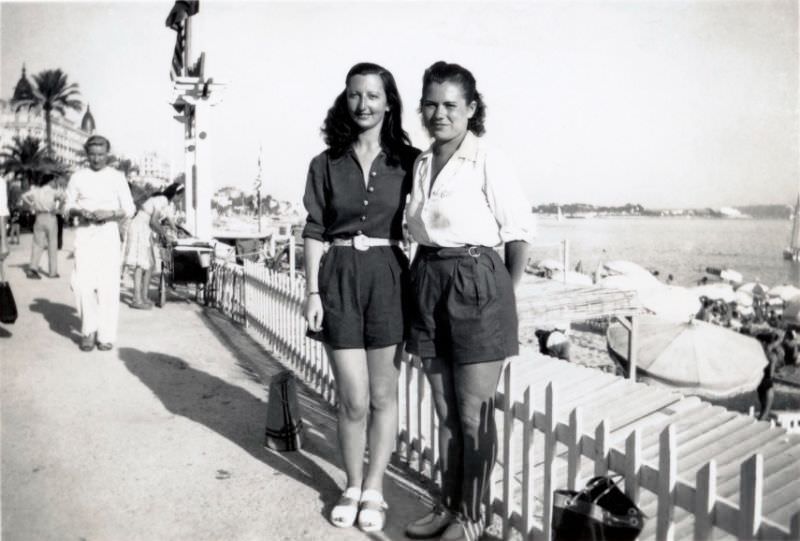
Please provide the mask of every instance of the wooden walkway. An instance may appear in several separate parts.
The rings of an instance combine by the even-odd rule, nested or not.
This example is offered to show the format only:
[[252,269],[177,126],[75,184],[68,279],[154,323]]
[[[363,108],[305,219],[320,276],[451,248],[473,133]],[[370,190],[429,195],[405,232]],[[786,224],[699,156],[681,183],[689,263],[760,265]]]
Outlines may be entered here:
[[520,314],[520,339],[521,343],[536,342],[534,333],[537,328],[546,328],[557,322],[584,321],[603,317],[632,315],[641,311],[636,291],[612,289],[604,287],[567,284],[554,280],[539,278],[526,274],[517,292],[517,307]]
[[[677,441],[677,478],[694,487],[697,471],[712,459],[716,461],[717,497],[738,505],[741,499],[739,478],[743,462],[757,452],[763,456],[763,496],[762,511],[765,518],[788,529],[793,516],[800,511],[800,436],[745,415],[661,388],[640,383],[543,355],[526,347],[521,356],[511,361],[511,403],[522,403],[525,389],[531,387],[533,412],[545,411],[546,386],[552,382],[555,397],[556,422],[569,426],[573,409],[580,408],[584,433],[594,437],[594,427],[604,420],[609,432],[609,447],[625,454],[627,437],[639,428],[642,464],[659,467],[659,436],[668,425],[673,425]],[[649,518],[640,539],[656,539],[657,494],[644,488],[640,493],[640,506]],[[676,506],[674,517],[674,539],[692,539],[695,515]],[[533,444],[534,487],[544,488],[545,438],[537,437]],[[558,444],[554,487],[566,487],[568,446]],[[594,474],[594,462],[583,457],[577,477],[579,487]],[[521,433],[512,435],[512,448],[522,448]],[[713,538],[728,539],[736,538],[717,530]],[[519,481],[522,472],[518,467],[511,467]],[[544,494],[535,494],[540,505]],[[506,441],[501,432],[499,441]],[[533,515],[541,515],[541,509]]]

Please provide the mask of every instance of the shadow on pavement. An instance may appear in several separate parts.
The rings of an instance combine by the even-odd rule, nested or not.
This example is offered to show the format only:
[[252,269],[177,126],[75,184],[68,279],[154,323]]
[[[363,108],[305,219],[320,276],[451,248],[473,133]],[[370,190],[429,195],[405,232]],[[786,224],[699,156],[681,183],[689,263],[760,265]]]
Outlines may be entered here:
[[12,336],[12,333],[7,330],[4,326],[0,326],[0,338],[8,338]]
[[43,298],[36,298],[29,307],[31,312],[42,314],[45,319],[48,323],[51,330],[69,339],[75,343],[79,343],[80,339],[80,330],[81,322],[74,307],[59,303],[52,302]]
[[206,426],[237,445],[254,457],[275,470],[319,491],[326,518],[328,509],[338,497],[340,490],[335,481],[307,455],[310,449],[323,447],[326,443],[314,441],[322,438],[311,431],[306,431],[303,452],[278,453],[263,448],[263,438],[266,416],[267,404],[240,387],[230,384],[219,378],[194,368],[178,357],[156,353],[150,353],[131,348],[120,348],[118,352],[127,369],[152,391],[169,411]]

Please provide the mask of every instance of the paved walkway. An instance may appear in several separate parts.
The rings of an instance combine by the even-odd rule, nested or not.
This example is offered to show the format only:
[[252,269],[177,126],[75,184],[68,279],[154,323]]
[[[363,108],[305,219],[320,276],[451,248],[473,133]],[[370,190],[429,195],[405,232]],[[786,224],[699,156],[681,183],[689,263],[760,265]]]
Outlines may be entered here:
[[[218,312],[201,308],[186,296],[172,295],[164,308],[138,312],[123,304],[120,315],[120,336],[114,351],[83,353],[78,348],[78,320],[70,287],[72,234],[67,230],[59,261],[61,279],[26,280],[23,270],[29,255],[30,235],[24,235],[5,264],[21,315],[14,325],[0,325],[0,345],[2,468],[2,540],[17,540],[198,540],[401,539],[404,522],[424,511],[424,498],[395,471],[386,476],[386,497],[391,508],[386,531],[368,536],[355,529],[332,528],[326,517],[345,480],[336,453],[335,419],[328,405],[301,389],[301,404],[308,427],[303,451],[280,454],[263,449],[262,442],[269,377],[284,367]],[[128,277],[123,298],[128,297]]]

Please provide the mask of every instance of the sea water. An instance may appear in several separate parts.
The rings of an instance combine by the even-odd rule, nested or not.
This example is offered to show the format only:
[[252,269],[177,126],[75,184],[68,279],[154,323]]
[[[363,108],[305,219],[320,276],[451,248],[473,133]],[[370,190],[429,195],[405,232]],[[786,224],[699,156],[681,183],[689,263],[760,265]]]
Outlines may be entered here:
[[633,217],[618,217],[556,220],[548,217],[538,217],[538,232],[532,253],[532,260],[561,258],[561,242],[568,240],[568,265],[573,269],[580,262],[584,272],[592,273],[601,263],[616,260],[628,260],[659,273],[659,278],[665,281],[670,273],[676,285],[693,285],[704,276],[708,276],[705,268],[731,269],[741,273],[746,281],[759,281],[769,286],[791,284],[800,287],[800,264],[783,260],[783,250],[788,244],[792,224],[791,220]]

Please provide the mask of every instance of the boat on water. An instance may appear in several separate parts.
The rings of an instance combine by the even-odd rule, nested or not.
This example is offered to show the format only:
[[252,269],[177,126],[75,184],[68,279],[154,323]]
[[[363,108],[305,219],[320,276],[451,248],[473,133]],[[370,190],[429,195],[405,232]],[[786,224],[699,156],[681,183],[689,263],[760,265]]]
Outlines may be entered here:
[[790,239],[790,243],[788,247],[784,249],[783,254],[784,259],[796,262],[800,262],[800,194],[799,194],[795,205],[793,217],[793,224]]

